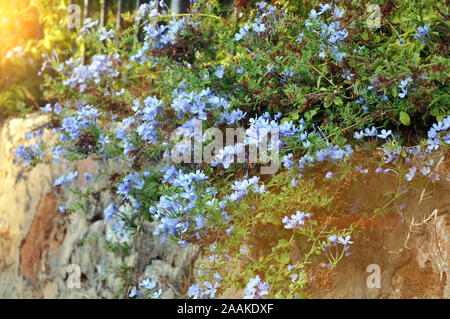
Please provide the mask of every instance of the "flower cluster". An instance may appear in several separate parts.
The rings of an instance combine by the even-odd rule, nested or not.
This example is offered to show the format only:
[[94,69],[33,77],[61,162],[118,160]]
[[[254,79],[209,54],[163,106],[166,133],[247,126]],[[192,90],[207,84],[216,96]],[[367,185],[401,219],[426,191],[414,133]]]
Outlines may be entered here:
[[90,64],[88,65],[84,65],[81,58],[75,60],[71,58],[59,66],[58,71],[64,72],[67,77],[62,83],[66,86],[73,89],[78,87],[81,93],[83,93],[89,85],[99,85],[102,81],[113,78],[117,78],[119,76],[119,72],[114,65],[120,61],[119,54],[113,54],[112,56],[102,55],[94,55]]
[[259,194],[263,193],[265,191],[265,187],[264,185],[258,186],[259,178],[260,177],[254,176],[251,178],[246,177],[242,180],[238,181],[235,181],[231,187],[234,192],[226,198],[233,202],[238,200],[242,198],[248,194],[249,190],[252,190],[254,193]]
[[250,279],[245,289],[244,290],[244,299],[260,299],[269,294],[269,284],[266,282],[262,282],[260,277],[257,274],[256,277]]
[[[139,63],[143,63],[150,60],[150,53],[152,49],[160,50],[167,46],[175,43],[178,35],[189,26],[194,26],[196,25],[187,18],[178,19],[174,18],[167,24],[161,24],[156,21],[152,21],[152,18],[159,14],[157,5],[152,1],[153,4],[147,5],[142,5],[139,10],[139,13],[136,18],[136,21],[139,22],[144,19],[144,24],[143,28],[144,34],[144,42],[142,46],[135,55],[131,56],[131,61]],[[167,7],[162,0],[160,5],[161,7],[163,6]],[[163,13],[164,9],[160,12]]]
[[411,77],[409,77],[404,80],[402,80],[399,86],[399,87],[401,90],[401,92],[397,95],[401,98],[405,98],[408,92],[408,84],[412,82],[413,82]]
[[150,19],[155,17],[159,15],[160,14],[166,14],[167,12],[166,13],[167,6],[164,1],[150,1],[149,3],[145,3],[140,5],[136,12],[136,16],[135,20],[136,22],[140,22],[142,20]]
[[377,137],[382,139],[386,139],[390,136],[392,136],[392,132],[393,131],[389,130],[382,129],[380,133],[378,133],[378,130],[374,127],[370,127],[372,128],[367,128],[358,132],[355,132],[354,135],[355,139],[361,139],[364,137]]
[[16,165],[20,163],[22,160],[26,165],[26,167],[34,162],[38,162],[37,161],[44,156],[44,154],[41,147],[42,144],[39,142],[37,142],[31,145],[27,146],[26,146],[22,144],[17,147],[13,153],[14,155],[15,153],[15,159],[14,161]]
[[77,140],[84,128],[96,125],[98,118],[102,113],[95,108],[91,105],[79,105],[79,109],[74,116],[70,117],[65,117],[62,121],[61,127],[64,133],[60,135],[60,141]]
[[188,290],[187,295],[188,296],[194,299],[206,299],[207,297],[210,299],[214,299],[218,288],[219,288],[220,284],[220,282],[224,279],[218,273],[214,273],[213,277],[214,277],[215,281],[213,285],[213,283],[209,281],[205,281],[202,286],[198,284],[191,285]]
[[41,129],[30,131],[26,133],[25,141],[37,140],[33,144],[26,146],[22,144],[17,147],[13,153],[15,156],[14,162],[16,166],[17,165],[22,162],[25,163],[25,168],[29,168],[29,165],[34,165],[38,163],[44,156],[42,148],[43,145],[42,136],[44,129]]
[[[342,51],[343,47],[342,42],[348,37],[348,32],[346,28],[342,28],[339,19],[344,15],[344,9],[339,9],[336,4],[334,10],[331,14],[332,20],[328,25],[325,21],[328,20],[323,17],[325,16],[329,17],[328,12],[332,12],[332,5],[328,4],[324,5],[320,4],[321,9],[318,13],[315,9],[312,9],[305,24],[307,30],[313,34],[315,34],[321,39],[322,43],[320,49],[319,57],[323,59],[326,57],[326,49],[328,49],[332,57],[340,64],[347,53]],[[303,37],[303,32],[295,42],[300,43]]]
[[[185,173],[181,170],[177,170],[172,166],[169,165],[162,170],[164,174],[162,182],[171,186],[177,192],[172,195],[163,195],[155,206],[150,207],[150,212],[160,223],[154,231],[154,235],[159,235],[162,242],[166,240],[168,235],[175,237],[181,238],[191,229],[198,231],[205,226],[204,220],[201,214],[198,210],[200,204],[206,196],[214,196],[216,192],[213,188],[207,187],[207,176],[199,170],[195,172]],[[184,240],[180,240],[179,244],[184,246],[188,243]]]
[[65,187],[71,182],[73,182],[78,175],[78,171],[72,171],[74,172],[70,172],[66,175],[63,175],[57,178],[54,183],[53,185],[54,187],[58,186],[62,186]]
[[133,111],[135,111],[135,118],[137,118],[137,124],[136,131],[142,139],[144,141],[148,143],[155,143],[157,139],[157,132],[160,127],[160,123],[157,119],[157,116],[161,111],[163,107],[163,102],[155,97],[147,97],[144,101],[144,107],[141,106],[139,98],[134,101]]
[[192,119],[205,120],[208,113],[213,112],[221,114],[230,108],[229,102],[223,97],[214,92],[208,88],[199,92],[192,91],[188,92],[182,89],[175,89],[172,94],[174,98],[171,107],[176,111],[179,118],[187,116]]
[[129,295],[129,298],[133,298],[137,296],[137,297],[144,298],[156,299],[160,298],[162,292],[162,288],[156,289],[158,284],[155,278],[150,279],[146,279],[139,282],[138,287],[145,289],[143,290],[145,291],[140,290],[135,285],[132,289]]
[[305,218],[309,219],[311,218],[311,214],[302,212],[300,211],[296,211],[296,214],[291,215],[291,219],[290,217],[286,216],[281,221],[285,224],[284,228],[289,229],[299,228],[303,226],[305,222]]
[[277,19],[276,18],[276,9],[273,5],[269,5],[265,2],[258,2],[258,17],[253,20],[251,24],[246,24],[241,28],[240,28],[239,32],[235,34],[235,41],[240,41],[244,39],[255,39],[259,37],[266,32],[272,32],[268,29],[272,28],[276,28]]
[[424,44],[428,38],[430,38],[429,32],[430,28],[430,24],[426,24],[422,27],[420,26],[415,28],[417,32],[414,36],[415,39],[420,39]]
[[332,235],[328,237],[328,241],[324,247],[325,256],[329,259],[330,263],[323,266],[334,268],[339,261],[345,256],[349,256],[351,255],[350,251],[349,253],[350,245],[354,243],[349,239],[351,239],[351,235],[340,236],[336,235]]

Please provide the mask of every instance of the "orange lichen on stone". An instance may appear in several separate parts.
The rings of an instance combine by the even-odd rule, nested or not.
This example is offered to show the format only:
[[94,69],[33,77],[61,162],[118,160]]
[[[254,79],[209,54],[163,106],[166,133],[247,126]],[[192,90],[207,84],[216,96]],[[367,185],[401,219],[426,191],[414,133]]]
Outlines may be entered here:
[[32,223],[30,230],[21,248],[20,274],[26,278],[36,281],[43,265],[47,264],[49,253],[56,253],[60,247],[65,235],[65,231],[60,224],[57,207],[57,198],[55,194],[51,193],[43,197],[41,201],[37,212]]

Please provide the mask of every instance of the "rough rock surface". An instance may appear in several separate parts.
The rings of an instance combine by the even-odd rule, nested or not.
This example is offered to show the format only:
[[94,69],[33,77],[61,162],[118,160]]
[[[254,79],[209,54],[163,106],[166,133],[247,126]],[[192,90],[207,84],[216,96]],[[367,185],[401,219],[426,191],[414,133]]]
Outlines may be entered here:
[[[434,185],[429,193],[421,199],[421,189],[412,192],[404,199],[405,206],[402,217],[398,212],[382,214],[370,219],[358,217],[360,226],[364,231],[353,237],[355,244],[352,248],[352,256],[344,258],[333,272],[326,271],[323,267],[318,267],[315,274],[316,280],[311,285],[311,293],[312,297],[332,298],[449,298],[450,280],[449,276],[450,248],[450,199],[448,195],[450,191],[450,185],[446,180],[441,180]],[[366,187],[358,190],[362,200],[368,193],[386,192],[396,181],[385,178],[369,177]],[[381,279],[380,288],[370,287],[367,283],[368,277],[375,272],[367,267],[371,265],[379,265]],[[448,167],[441,167],[441,175],[445,177],[448,170]]]
[[[123,281],[118,269],[125,264],[137,266],[137,274],[133,284],[150,276],[156,277],[163,292],[161,297],[168,298],[178,297],[183,294],[198,252],[197,247],[189,246],[185,249],[170,243],[163,244],[151,235],[154,225],[149,223],[144,225],[146,235],[138,238],[129,256],[114,253],[108,249],[108,243],[105,238],[108,226],[103,221],[103,210],[111,202],[107,195],[101,195],[98,202],[94,205],[86,203],[85,211],[66,216],[59,211],[58,207],[72,200],[72,193],[66,189],[58,190],[53,187],[54,180],[61,175],[78,169],[78,186],[83,187],[85,181],[83,176],[85,172],[94,175],[89,182],[93,189],[108,184],[106,172],[112,168],[118,171],[128,169],[125,163],[106,165],[105,161],[89,159],[68,164],[67,169],[64,163],[42,163],[29,170],[13,165],[15,147],[25,142],[25,133],[40,126],[48,120],[45,116],[34,114],[24,119],[11,119],[4,122],[0,127],[0,298],[103,298],[126,297],[127,293],[122,287]],[[51,143],[55,138],[46,129],[43,136],[44,141]],[[79,274],[80,286],[71,284]]]

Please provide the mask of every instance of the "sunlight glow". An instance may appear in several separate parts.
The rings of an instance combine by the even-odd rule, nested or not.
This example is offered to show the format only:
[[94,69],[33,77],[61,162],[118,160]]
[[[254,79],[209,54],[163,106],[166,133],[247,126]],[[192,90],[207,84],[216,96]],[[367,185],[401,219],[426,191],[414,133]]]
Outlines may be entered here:
[[37,10],[31,4],[30,0],[0,0],[0,57],[5,57],[11,49],[21,45],[28,39],[37,37],[38,32],[38,20],[39,18]]

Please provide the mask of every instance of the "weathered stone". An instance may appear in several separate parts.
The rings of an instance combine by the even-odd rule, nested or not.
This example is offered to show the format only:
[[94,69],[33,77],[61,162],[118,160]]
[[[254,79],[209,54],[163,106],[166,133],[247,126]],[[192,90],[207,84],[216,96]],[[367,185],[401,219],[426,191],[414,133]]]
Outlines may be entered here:
[[[76,200],[68,189],[60,189],[57,193],[53,187],[53,183],[56,178],[71,171],[78,170],[77,187],[85,188],[89,182],[92,192],[110,184],[107,172],[115,171],[127,173],[129,169],[126,163],[108,163],[104,160],[88,159],[72,163],[40,164],[31,169],[27,170],[13,164],[14,157],[12,153],[18,145],[25,142],[25,134],[32,129],[42,126],[49,120],[46,116],[33,114],[24,119],[8,119],[0,128],[0,208],[0,298],[106,298],[125,297],[126,291],[121,291],[122,281],[116,270],[125,263],[137,263],[139,277],[155,276],[163,290],[163,297],[169,298],[181,296],[183,285],[189,276],[199,248],[191,246],[182,248],[175,244],[161,242],[151,234],[155,226],[149,223],[145,225],[144,235],[137,240],[131,256],[125,257],[109,251],[106,233],[110,227],[103,222],[103,210],[112,202],[109,194],[100,194],[95,203],[85,203],[85,211],[78,211],[67,217],[57,209],[60,206]],[[72,288],[68,287],[69,265],[78,265],[80,272],[80,288]],[[50,145],[56,138],[46,129],[42,137]],[[84,173],[92,174],[92,178],[87,183]]]

